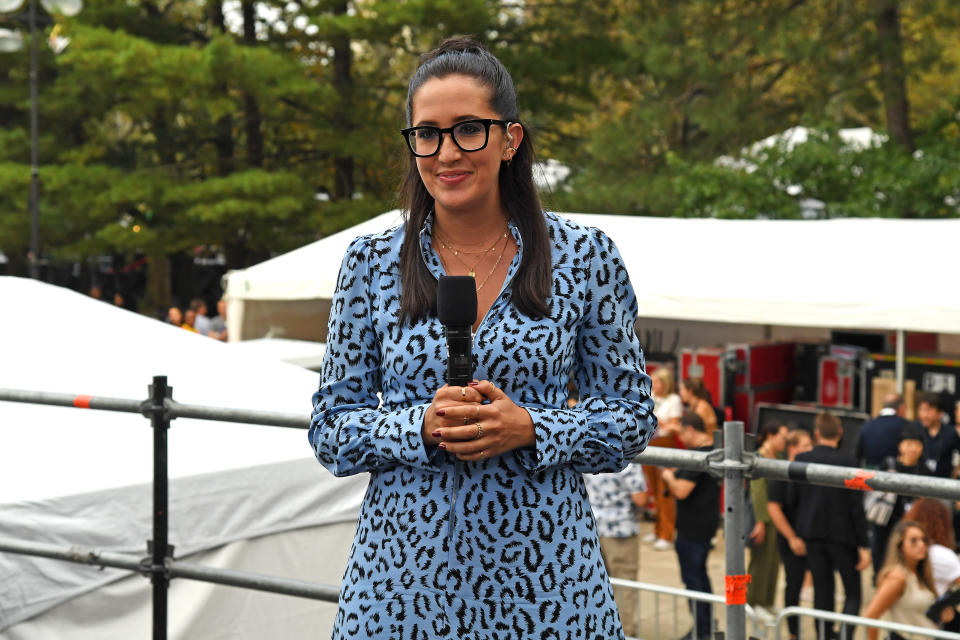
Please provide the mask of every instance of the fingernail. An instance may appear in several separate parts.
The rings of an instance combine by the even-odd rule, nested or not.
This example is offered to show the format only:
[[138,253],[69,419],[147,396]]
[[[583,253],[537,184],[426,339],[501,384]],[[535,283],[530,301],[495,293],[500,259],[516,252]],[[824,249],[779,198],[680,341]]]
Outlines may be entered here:
[[432,433],[432,437],[438,438],[442,435],[440,430],[437,430]]
[[440,416],[444,416],[445,414],[445,410],[441,409],[440,409],[436,411],[436,415]]
[[468,383],[471,387],[476,386],[479,384],[479,381],[475,380],[473,380]]
[[440,442],[437,446],[442,449],[446,450],[447,448],[447,447],[446,443],[442,442]]

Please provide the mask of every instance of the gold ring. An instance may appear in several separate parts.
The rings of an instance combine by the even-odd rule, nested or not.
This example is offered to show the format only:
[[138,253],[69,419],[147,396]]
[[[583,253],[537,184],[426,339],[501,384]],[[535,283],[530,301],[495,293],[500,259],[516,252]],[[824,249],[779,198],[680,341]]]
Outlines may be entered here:
[[485,450],[481,450],[479,455],[482,459],[485,455]]
[[462,386],[460,391],[461,393],[461,398],[462,400],[465,399],[466,395],[466,387]]
[[483,434],[483,431],[482,424],[479,422],[476,423],[477,428],[477,432],[473,439],[476,440],[481,438]]
[[465,425],[469,424],[469,418],[466,416],[464,416],[463,420],[463,424]]

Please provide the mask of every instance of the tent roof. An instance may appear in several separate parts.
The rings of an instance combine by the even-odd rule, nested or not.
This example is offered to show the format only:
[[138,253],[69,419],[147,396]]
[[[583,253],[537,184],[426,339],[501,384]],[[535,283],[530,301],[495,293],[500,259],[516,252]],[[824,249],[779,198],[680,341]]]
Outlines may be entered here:
[[[0,388],[144,399],[154,375],[167,375],[175,400],[184,403],[308,415],[319,375],[276,359],[248,355],[244,350],[129,312],[60,287],[20,278],[0,277],[0,295],[6,312],[0,315]],[[142,554],[151,532],[152,429],[142,415],[0,401],[0,536]],[[171,423],[168,439],[170,481],[170,542],[176,545],[178,557],[243,539],[356,518],[366,478],[335,479],[315,461],[304,430],[178,418]],[[48,559],[0,553],[0,576],[18,576],[12,580],[0,580],[0,630],[129,573],[121,570],[104,570]]]
[[[943,279],[956,271],[956,239],[960,237],[960,219],[934,220],[867,219],[803,220],[792,221],[665,218],[570,213],[563,216],[603,230],[615,241],[624,257],[638,295],[640,317],[721,322],[861,329],[897,329],[951,333],[960,332],[960,287],[945,286]],[[228,274],[227,295],[243,299],[331,298],[344,250],[356,235],[385,229],[400,223],[399,211],[390,211],[366,222],[246,270]]]

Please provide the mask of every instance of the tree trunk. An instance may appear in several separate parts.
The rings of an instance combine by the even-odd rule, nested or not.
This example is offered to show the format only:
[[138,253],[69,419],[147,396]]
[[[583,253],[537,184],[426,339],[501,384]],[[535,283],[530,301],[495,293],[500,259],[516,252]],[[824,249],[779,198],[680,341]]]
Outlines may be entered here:
[[166,311],[170,306],[172,297],[170,259],[161,246],[157,246],[148,250],[147,277],[144,297],[140,304],[139,312],[154,317],[165,317]]
[[[226,176],[234,172],[234,150],[233,127],[233,116],[228,113],[217,120],[214,125],[215,145],[217,153],[217,176]],[[226,33],[222,2],[216,0],[209,2],[210,19],[215,29],[222,33]],[[229,97],[229,87],[224,83],[220,83],[216,89],[226,97]]]
[[[353,128],[351,113],[353,101],[352,55],[349,34],[341,32],[330,39],[334,49],[333,73],[333,84],[339,95],[337,112],[334,116],[334,123],[347,137]],[[355,189],[354,178],[354,159],[349,156],[336,156],[334,160],[334,171],[335,179],[332,199],[338,200],[352,198]],[[342,0],[334,4],[333,11],[335,16],[347,15],[348,0]]]
[[[263,168],[264,143],[261,126],[262,122],[261,112],[255,97],[244,91],[244,111],[247,160],[250,167]],[[251,0],[244,0],[241,7],[243,19],[243,41],[246,46],[254,46],[256,42],[256,4]]]
[[912,151],[915,147],[909,123],[909,102],[906,89],[906,81],[903,58],[903,47],[900,28],[899,0],[874,0],[878,50],[881,70],[881,86],[884,102],[888,132],[897,143]]

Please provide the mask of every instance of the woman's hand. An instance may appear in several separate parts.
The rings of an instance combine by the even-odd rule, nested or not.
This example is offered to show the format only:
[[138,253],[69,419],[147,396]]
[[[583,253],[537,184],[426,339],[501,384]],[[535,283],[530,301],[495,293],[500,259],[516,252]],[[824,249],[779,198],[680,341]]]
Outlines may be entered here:
[[536,443],[532,418],[526,410],[518,406],[501,390],[488,381],[474,381],[465,387],[452,387],[445,385],[436,392],[433,402],[425,414],[422,434],[426,444],[434,444],[465,461],[474,461],[500,455],[518,448],[532,446]]
[[749,538],[754,546],[762,545],[765,538],[765,524],[762,522],[757,522],[752,531],[748,534]]

